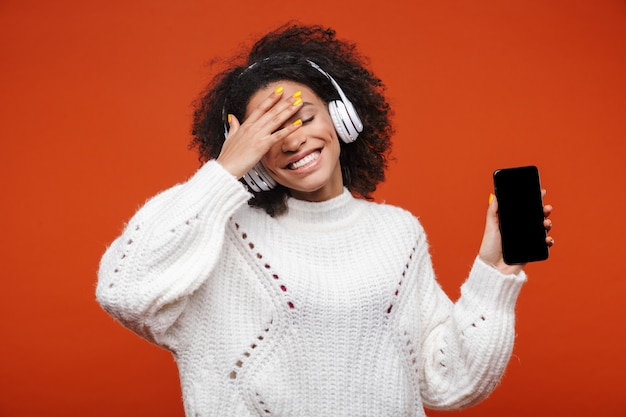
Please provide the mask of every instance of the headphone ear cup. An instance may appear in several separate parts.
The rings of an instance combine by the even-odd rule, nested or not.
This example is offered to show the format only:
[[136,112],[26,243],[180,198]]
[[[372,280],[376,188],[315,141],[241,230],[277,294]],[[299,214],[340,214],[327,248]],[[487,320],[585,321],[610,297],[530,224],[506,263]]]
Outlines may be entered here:
[[353,103],[346,99],[342,100],[341,102],[345,107],[347,118],[350,120],[351,124],[355,131],[354,133],[355,139],[359,133],[363,131],[363,124],[355,109]]
[[341,114],[339,106],[343,106],[343,103],[337,100],[329,102],[329,113],[333,122],[336,131],[340,139],[345,143],[349,143],[353,142],[357,138],[351,136],[348,130],[344,121],[344,116]]
[[276,182],[267,171],[260,161],[255,166],[242,177],[246,184],[254,191],[259,192],[264,191],[268,191],[276,187],[277,183]]

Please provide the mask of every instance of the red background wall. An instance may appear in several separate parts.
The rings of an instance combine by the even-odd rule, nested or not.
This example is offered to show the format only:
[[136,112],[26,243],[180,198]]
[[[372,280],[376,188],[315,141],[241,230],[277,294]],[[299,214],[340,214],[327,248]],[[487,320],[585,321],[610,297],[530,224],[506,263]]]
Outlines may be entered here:
[[210,77],[209,58],[236,53],[240,42],[292,18],[334,26],[341,36],[356,40],[385,84],[396,113],[395,157],[386,184],[376,192],[377,199],[406,207],[420,217],[429,234],[435,266],[443,287],[454,299],[478,248],[493,169],[530,163],[538,165],[554,211],[556,246],[549,261],[527,266],[530,279],[518,303],[517,344],[507,374],[494,394],[479,406],[450,414],[431,412],[430,416],[626,416],[625,281],[623,271],[626,200],[626,4],[623,0],[499,1],[420,0],[409,2],[292,2],[246,0],[241,2],[138,0],[112,2],[4,0],[0,3],[0,54],[2,202],[0,212],[2,282],[0,296],[0,416],[183,416],[177,373],[170,355],[131,334],[102,312],[93,297],[99,258],[133,212],[152,194],[190,176],[197,167],[196,156],[187,150],[192,100]]

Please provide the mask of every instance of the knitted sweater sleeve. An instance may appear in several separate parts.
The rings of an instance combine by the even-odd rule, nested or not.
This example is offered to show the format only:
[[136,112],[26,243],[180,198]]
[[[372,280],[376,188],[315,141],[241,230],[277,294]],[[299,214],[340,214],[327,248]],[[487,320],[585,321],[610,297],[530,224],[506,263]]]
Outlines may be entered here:
[[476,404],[491,393],[502,377],[512,352],[515,334],[514,306],[522,285],[527,280],[523,271],[516,275],[504,275],[476,257],[468,278],[461,288],[461,296],[455,304],[446,295],[436,281],[425,241],[421,246],[424,252],[418,265],[418,296],[414,299],[419,305],[420,316],[421,364],[419,375],[421,395],[425,406],[432,409],[457,409]]
[[241,184],[215,161],[209,161],[186,182],[175,186],[155,196],[139,209],[126,226],[123,232],[107,249],[101,260],[95,297],[105,310],[124,325],[151,342],[168,347],[167,333],[184,309],[189,297],[209,276],[217,261],[224,239],[226,223],[236,209],[251,197]]

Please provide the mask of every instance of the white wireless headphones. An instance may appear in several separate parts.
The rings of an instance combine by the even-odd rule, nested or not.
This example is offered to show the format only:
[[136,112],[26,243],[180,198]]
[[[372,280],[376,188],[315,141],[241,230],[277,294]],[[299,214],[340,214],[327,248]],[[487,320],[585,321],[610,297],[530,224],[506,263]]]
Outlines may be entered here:
[[259,161],[251,170],[244,174],[243,178],[247,185],[255,192],[268,191],[276,187],[277,183],[270,175],[265,168],[261,162]]
[[355,141],[360,133],[363,129],[363,125],[353,105],[346,96],[337,82],[327,73],[323,70],[314,62],[307,60],[310,65],[324,75],[329,79],[339,95],[340,99],[329,102],[329,112],[338,135],[344,143],[350,143]]
[[[332,76],[323,70],[314,62],[307,60],[310,65],[330,80],[331,83],[339,95],[341,99],[328,102],[329,113],[339,138],[345,143],[351,143],[355,141],[360,133],[363,129],[363,124],[356,111],[353,105],[346,96],[340,86],[332,77]],[[245,182],[254,192],[268,191],[274,188],[277,184],[264,167],[260,161],[259,163],[243,176]],[[224,122],[225,138],[228,134],[228,124]],[[254,67],[257,63],[253,63],[248,69]]]

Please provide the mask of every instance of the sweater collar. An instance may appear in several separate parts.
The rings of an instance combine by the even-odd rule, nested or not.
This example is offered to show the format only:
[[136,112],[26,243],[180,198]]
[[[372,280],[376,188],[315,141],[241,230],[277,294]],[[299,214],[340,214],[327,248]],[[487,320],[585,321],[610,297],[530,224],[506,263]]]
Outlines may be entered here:
[[356,218],[361,206],[358,199],[354,198],[348,189],[344,187],[342,194],[329,200],[318,202],[313,202],[291,198],[287,200],[288,211],[276,219],[288,229],[318,230],[324,230],[335,229]]

